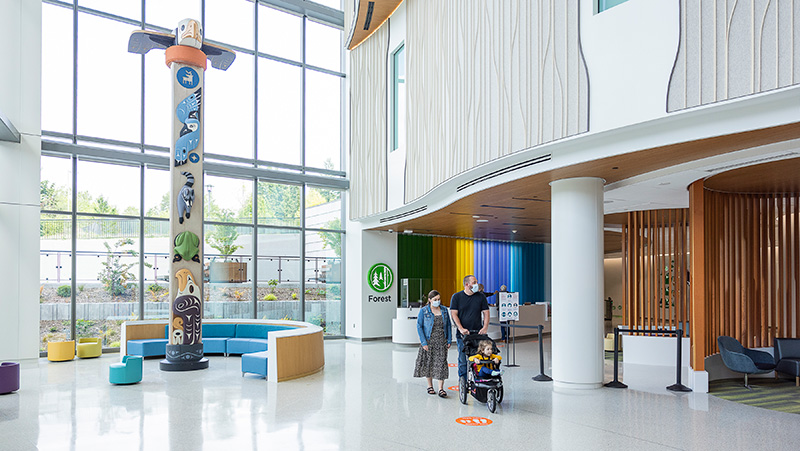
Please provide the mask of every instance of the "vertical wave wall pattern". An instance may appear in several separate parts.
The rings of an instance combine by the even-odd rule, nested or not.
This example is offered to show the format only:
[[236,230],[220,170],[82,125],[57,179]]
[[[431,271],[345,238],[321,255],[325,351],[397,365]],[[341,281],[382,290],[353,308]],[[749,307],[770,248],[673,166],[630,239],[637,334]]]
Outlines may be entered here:
[[760,0],[744,1],[722,0],[680,0],[680,43],[669,87],[667,108],[669,112],[775,89],[800,83],[800,3],[796,0]]
[[579,0],[554,1],[410,0],[406,2],[407,14],[406,54],[407,58],[407,148],[405,201],[410,202],[421,197],[439,184],[469,169],[491,160],[538,145],[588,131],[588,75],[579,45]]
[[385,152],[387,135],[387,97],[388,93],[386,61],[389,41],[389,27],[383,26],[374,33],[371,37],[350,53],[350,99],[351,103],[350,140],[350,218],[359,218],[387,210],[386,183],[387,157]]
[[431,280],[431,287],[440,292],[443,301],[447,304],[454,293],[463,289],[463,277],[469,274],[475,275],[484,286],[487,293],[499,290],[501,285],[506,285],[509,291],[519,292],[521,302],[532,302],[551,301],[549,285],[550,271],[549,244],[541,243],[517,243],[428,236],[400,235],[398,239],[398,272],[397,279],[424,279]]

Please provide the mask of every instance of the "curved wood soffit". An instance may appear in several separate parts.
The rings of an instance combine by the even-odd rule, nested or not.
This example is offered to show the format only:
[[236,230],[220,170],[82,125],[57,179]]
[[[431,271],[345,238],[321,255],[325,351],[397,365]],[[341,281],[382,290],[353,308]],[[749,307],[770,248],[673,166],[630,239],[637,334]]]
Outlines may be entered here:
[[757,193],[770,194],[800,194],[800,158],[792,158],[792,159],[760,164],[732,170],[710,177],[704,181],[704,188],[719,192],[752,194]]
[[[550,217],[551,211],[549,182],[565,178],[590,176],[604,178],[608,184],[657,170],[695,160],[800,137],[800,122],[786,125],[667,145],[585,162],[532,175],[510,182],[488,188],[459,199],[444,207],[419,217],[375,226],[371,230],[394,230],[399,231],[410,229],[415,233],[485,239],[542,242],[550,242]],[[625,224],[628,216],[622,214],[605,216],[604,224]],[[710,182],[726,173],[705,180],[705,188],[720,189]],[[776,165],[788,165],[800,159],[777,161]],[[473,216],[489,219],[489,223],[477,223]],[[775,179],[774,175],[765,175],[759,179]],[[787,170],[786,177],[791,178],[791,170]],[[731,174],[735,176],[737,171],[733,170]],[[734,191],[743,192],[740,187]]]
[[350,32],[345,47],[349,50],[353,50],[366,40],[386,22],[400,5],[403,0],[356,0],[355,5],[355,14],[350,28]]

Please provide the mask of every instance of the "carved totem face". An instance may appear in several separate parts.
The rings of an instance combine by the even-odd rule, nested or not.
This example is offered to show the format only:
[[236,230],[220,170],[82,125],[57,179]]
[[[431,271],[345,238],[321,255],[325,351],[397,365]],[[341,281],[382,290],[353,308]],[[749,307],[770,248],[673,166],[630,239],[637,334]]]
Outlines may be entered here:
[[176,31],[176,43],[179,45],[184,45],[200,49],[202,46],[203,37],[201,25],[194,19],[184,19],[179,22]]

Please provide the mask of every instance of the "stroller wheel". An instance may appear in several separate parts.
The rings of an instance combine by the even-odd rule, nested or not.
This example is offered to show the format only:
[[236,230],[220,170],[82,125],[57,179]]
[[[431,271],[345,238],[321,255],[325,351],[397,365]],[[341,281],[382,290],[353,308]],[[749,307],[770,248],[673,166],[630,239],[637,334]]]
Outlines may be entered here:
[[504,390],[502,386],[497,389],[497,403],[499,404],[502,402],[503,398]]
[[496,389],[490,389],[487,394],[487,406],[489,410],[491,413],[495,413],[497,405],[497,394]]
[[462,404],[466,404],[467,402],[467,397],[468,391],[466,378],[462,377],[460,378],[459,379],[459,392],[460,400]]

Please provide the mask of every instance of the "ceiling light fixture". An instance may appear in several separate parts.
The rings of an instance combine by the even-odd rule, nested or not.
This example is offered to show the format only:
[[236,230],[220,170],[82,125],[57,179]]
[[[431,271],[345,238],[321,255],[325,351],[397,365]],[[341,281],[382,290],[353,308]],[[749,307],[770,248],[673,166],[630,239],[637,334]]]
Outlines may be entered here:
[[480,216],[478,215],[473,215],[472,217],[476,219],[480,218]]
[[517,230],[511,230],[513,231],[511,232],[516,234],[517,232]]
[[476,222],[479,222],[484,223],[489,221],[486,219],[477,219]]
[[402,233],[407,234],[412,234],[413,232],[413,230],[411,229],[407,229]]

